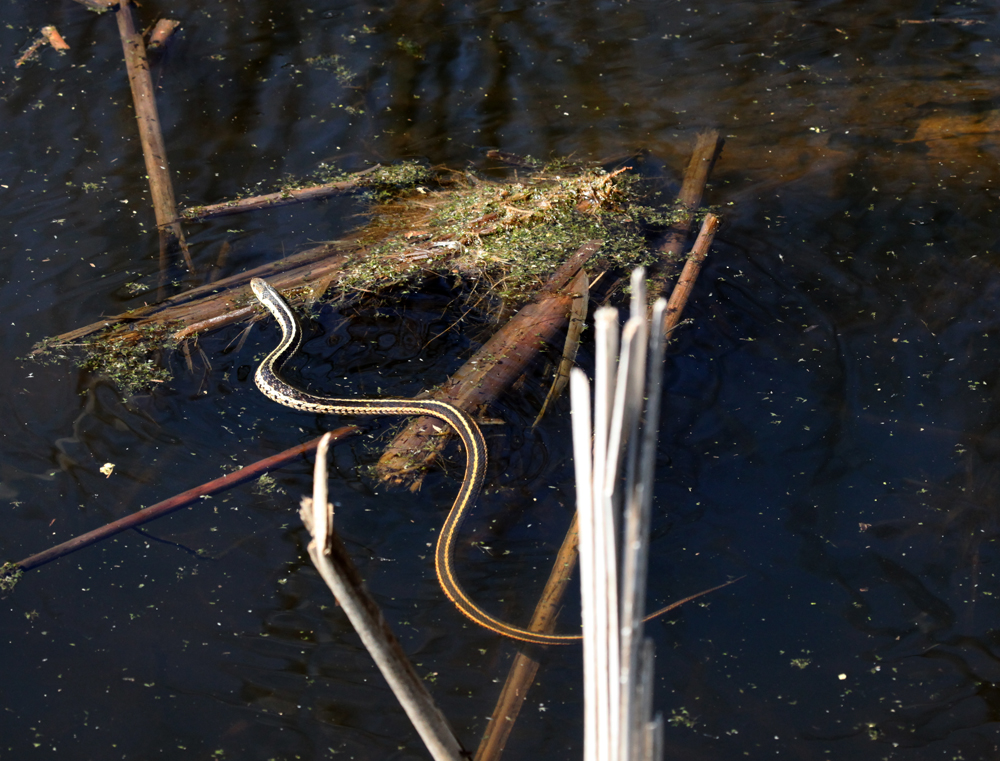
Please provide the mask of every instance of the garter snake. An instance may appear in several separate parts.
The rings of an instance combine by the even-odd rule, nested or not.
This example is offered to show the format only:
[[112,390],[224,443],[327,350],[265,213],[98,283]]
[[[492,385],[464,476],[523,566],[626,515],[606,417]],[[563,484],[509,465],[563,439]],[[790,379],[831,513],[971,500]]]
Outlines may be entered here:
[[254,294],[276,319],[282,332],[281,342],[262,362],[255,375],[256,384],[265,396],[278,403],[300,411],[320,414],[430,416],[440,419],[452,427],[461,439],[466,455],[466,469],[461,487],[440,531],[435,552],[435,567],[439,582],[445,593],[461,612],[477,624],[497,633],[514,639],[537,644],[567,644],[582,639],[579,635],[555,635],[532,632],[500,621],[483,611],[464,591],[455,573],[454,552],[459,528],[481,492],[487,460],[485,441],[478,425],[468,413],[444,401],[394,398],[370,399],[336,398],[313,394],[290,385],[280,377],[281,368],[299,348],[302,340],[302,331],[295,316],[281,295],[266,281],[255,277],[250,283]]

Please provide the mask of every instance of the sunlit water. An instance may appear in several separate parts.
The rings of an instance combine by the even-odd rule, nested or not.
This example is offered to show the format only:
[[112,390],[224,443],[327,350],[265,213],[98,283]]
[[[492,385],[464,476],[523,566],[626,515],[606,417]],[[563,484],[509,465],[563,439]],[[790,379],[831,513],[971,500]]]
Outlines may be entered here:
[[[416,156],[457,168],[486,166],[485,149],[608,160],[637,155],[635,166],[676,184],[699,128],[719,127],[727,141],[706,198],[726,219],[669,358],[650,576],[651,607],[741,575],[744,579],[649,626],[657,648],[656,708],[666,716],[670,758],[983,758],[995,754],[1000,697],[1000,612],[996,574],[1000,284],[995,217],[998,181],[996,10],[988,4],[648,2],[624,3],[246,3],[142,5],[141,26],[161,13],[182,20],[182,32],[153,70],[177,191],[185,203],[209,203],[331,160],[350,170]],[[49,366],[21,360],[35,341],[155,299],[157,245],[115,22],[72,4],[7,5],[0,40],[6,66],[0,79],[1,325],[0,558],[14,560],[316,435],[334,423],[279,408],[256,392],[248,373],[277,339],[277,328],[230,329],[202,338],[190,369],[180,354],[168,358],[175,380],[133,400],[64,361]],[[273,491],[245,487],[35,571],[0,606],[0,758],[423,758],[424,749],[309,563],[294,505],[308,484],[309,462],[279,471]],[[430,544],[457,487],[458,461],[416,495],[375,492],[366,472],[393,426],[387,421],[336,452],[332,485],[341,531],[398,634],[466,746],[476,747],[514,651],[509,644],[464,622],[435,584]],[[459,553],[468,590],[504,617],[525,621],[574,506],[564,404],[535,432],[529,427],[545,388],[534,380],[491,409],[489,487]],[[453,327],[464,311],[443,290],[380,308],[318,315],[299,376],[338,393],[411,394],[442,381],[484,337],[481,323]],[[237,272],[351,228],[359,206],[342,199],[187,227],[197,264],[204,271],[229,241],[228,272]],[[509,745],[508,758],[580,758],[582,737],[579,649],[550,649]],[[73,50],[16,71],[11,63],[41,25],[56,23]]]

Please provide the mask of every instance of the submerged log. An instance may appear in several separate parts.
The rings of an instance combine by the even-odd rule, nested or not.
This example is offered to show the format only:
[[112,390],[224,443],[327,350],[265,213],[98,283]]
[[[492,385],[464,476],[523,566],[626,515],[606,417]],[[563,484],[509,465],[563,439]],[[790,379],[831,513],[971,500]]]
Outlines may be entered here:
[[[601,241],[591,241],[580,247],[575,254],[560,267],[535,298],[512,318],[480,348],[473,357],[438,389],[429,398],[448,402],[471,414],[495,399],[516,380],[542,347],[551,342],[566,325],[574,295],[566,288],[584,265],[601,248]],[[411,490],[420,487],[423,469],[432,462],[446,445],[448,433],[434,417],[415,417],[386,449],[376,468],[379,478],[394,483],[409,482]]]
[[653,302],[665,292],[668,277],[674,273],[671,264],[677,261],[680,257],[695,220],[695,213],[701,203],[709,174],[722,149],[723,141],[718,130],[710,130],[698,134],[695,147],[682,183],[676,204],[680,215],[673,225],[660,249],[660,259],[667,266],[653,278],[649,290],[649,302]]

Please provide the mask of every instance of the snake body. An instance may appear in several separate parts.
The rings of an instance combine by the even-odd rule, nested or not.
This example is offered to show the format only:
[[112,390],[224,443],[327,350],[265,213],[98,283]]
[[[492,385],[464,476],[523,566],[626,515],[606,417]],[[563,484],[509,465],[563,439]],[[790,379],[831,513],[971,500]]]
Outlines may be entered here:
[[276,319],[282,332],[281,342],[262,362],[255,374],[256,384],[265,396],[278,403],[300,411],[320,414],[432,416],[445,422],[454,429],[462,441],[466,455],[466,467],[463,482],[439,534],[435,554],[435,568],[440,585],[449,598],[465,616],[485,628],[513,639],[536,644],[566,644],[580,640],[580,636],[537,633],[502,622],[482,610],[466,593],[459,582],[454,568],[454,551],[460,526],[481,492],[487,461],[487,451],[481,429],[469,414],[449,403],[441,401],[394,398],[371,399],[337,398],[317,395],[292,386],[281,378],[280,373],[283,366],[300,347],[302,332],[295,315],[277,290],[261,278],[253,278],[250,285],[256,297]]

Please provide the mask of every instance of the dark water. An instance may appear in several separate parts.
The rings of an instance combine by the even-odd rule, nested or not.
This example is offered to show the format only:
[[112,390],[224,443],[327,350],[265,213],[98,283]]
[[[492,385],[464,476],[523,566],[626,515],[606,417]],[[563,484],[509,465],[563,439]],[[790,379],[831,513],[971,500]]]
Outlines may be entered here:
[[[998,18],[991,3],[633,2],[621,3],[143,3],[141,25],[160,13],[183,21],[181,35],[154,70],[173,174],[184,203],[207,203],[331,160],[349,169],[416,156],[458,168],[483,166],[485,149],[604,160],[643,151],[645,168],[677,181],[699,128],[719,127],[728,140],[706,198],[726,219],[668,363],[649,603],[658,606],[737,575],[745,579],[649,627],[657,648],[657,708],[667,716],[670,758],[969,759],[995,756],[1000,708],[1000,589],[997,584],[1000,317],[997,233]],[[202,338],[191,369],[180,355],[169,358],[175,380],[133,400],[65,362],[47,366],[21,360],[35,341],[144,303],[156,281],[157,244],[115,24],[75,5],[6,4],[0,32],[0,199],[0,357],[0,558],[14,560],[310,437],[335,422],[294,414],[264,400],[245,376],[276,339],[275,328],[255,329],[242,347],[236,328]],[[423,748],[309,564],[294,505],[307,487],[308,463],[279,472],[275,492],[243,488],[33,572],[0,606],[0,758],[420,759]],[[397,631],[466,745],[476,747],[514,649],[465,623],[434,582],[429,542],[458,484],[439,473],[420,494],[374,493],[365,473],[392,424],[338,450],[332,485],[342,531]],[[468,533],[478,544],[461,550],[468,590],[509,618],[525,620],[573,507],[565,405],[536,433],[528,429],[543,388],[533,382],[492,409],[490,491]],[[321,314],[301,372],[314,384],[352,393],[414,393],[457,367],[483,334],[475,323],[424,346],[462,313],[439,292],[371,311]],[[232,272],[341,233],[356,222],[354,201],[341,200],[187,227],[202,271],[229,240]],[[579,650],[550,650],[509,746],[508,758],[576,759],[582,754]],[[39,26],[55,22],[74,49],[15,72],[11,62]],[[326,70],[306,60],[340,55]]]

